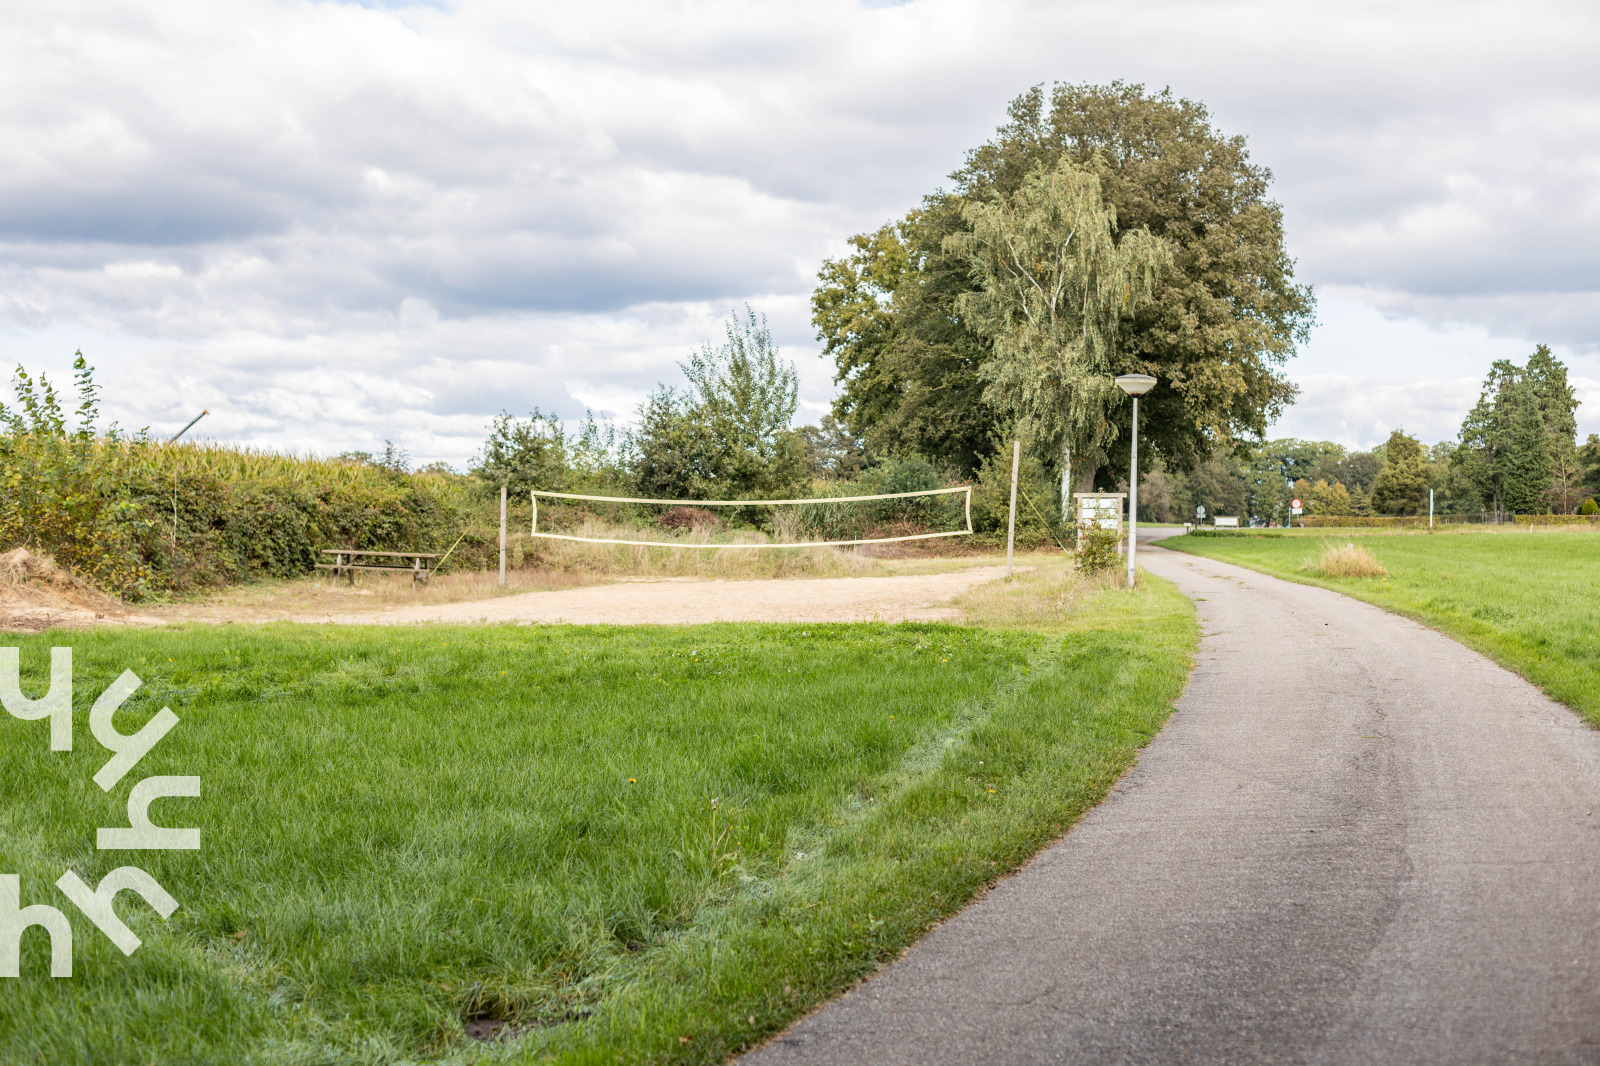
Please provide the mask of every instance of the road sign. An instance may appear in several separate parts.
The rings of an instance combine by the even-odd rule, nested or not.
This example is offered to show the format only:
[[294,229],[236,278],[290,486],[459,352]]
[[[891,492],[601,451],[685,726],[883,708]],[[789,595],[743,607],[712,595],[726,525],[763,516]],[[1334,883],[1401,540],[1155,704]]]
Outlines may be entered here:
[[1205,506],[1197,506],[1195,511],[1197,519],[1204,519],[1206,512]]
[[1302,501],[1299,499],[1292,499],[1292,507],[1297,510],[1302,509]]

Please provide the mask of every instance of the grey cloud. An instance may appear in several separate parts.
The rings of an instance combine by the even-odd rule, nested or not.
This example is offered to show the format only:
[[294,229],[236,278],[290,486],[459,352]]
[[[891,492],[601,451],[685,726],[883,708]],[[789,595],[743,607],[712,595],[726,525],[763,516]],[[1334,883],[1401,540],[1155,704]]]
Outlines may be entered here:
[[[884,10],[838,0],[806,5],[535,5],[487,2],[395,9],[227,0],[199,9],[104,4],[18,13],[0,52],[0,130],[10,153],[0,172],[0,322],[24,329],[77,321],[149,340],[144,359],[236,403],[243,435],[310,441],[308,418],[366,435],[374,424],[406,425],[423,447],[453,448],[500,396],[576,414],[581,396],[628,406],[738,302],[781,308],[790,352],[809,368],[807,403],[822,402],[804,303],[817,264],[851,233],[903,214],[992,132],[1009,98],[1038,81],[1141,81],[1206,101],[1224,130],[1248,134],[1254,158],[1273,169],[1301,279],[1350,291],[1396,315],[1555,341],[1581,352],[1600,346],[1599,87],[1590,73],[1600,22],[1586,6],[1193,4],[1077,5],[929,0]],[[316,383],[313,369],[335,359],[361,378],[343,400]],[[1342,409],[1339,390],[1308,391],[1299,409]],[[514,378],[483,381],[467,370],[520,366]]]

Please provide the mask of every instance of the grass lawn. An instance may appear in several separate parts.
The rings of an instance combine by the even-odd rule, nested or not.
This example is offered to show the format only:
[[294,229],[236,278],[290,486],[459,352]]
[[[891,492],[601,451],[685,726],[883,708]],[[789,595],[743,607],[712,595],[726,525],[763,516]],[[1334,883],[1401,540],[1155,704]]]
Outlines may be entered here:
[[[1163,723],[1183,685],[1197,635],[1188,601],[1157,580],[1138,593],[1104,591],[1059,608],[1047,627],[979,628],[944,625],[718,625],[698,627],[195,627],[0,638],[22,649],[24,692],[43,692],[51,643],[75,648],[74,751],[48,751],[48,723],[0,716],[0,873],[20,874],[22,903],[58,906],[73,922],[75,976],[50,979],[45,932],[25,935],[21,979],[5,981],[0,999],[0,1061],[125,1063],[712,1062],[753,1043],[862,977],[1051,839],[1100,798]],[[107,756],[88,732],[88,706],[125,667],[146,682],[117,717],[125,734],[164,704],[182,720],[109,795],[89,780]],[[130,892],[117,908],[145,945],[126,959],[52,885],[69,868],[91,885],[125,863],[147,869],[181,904],[166,923]],[[201,851],[96,852],[96,827],[126,825],[128,789],[149,774],[200,774],[202,797],[157,800],[155,823],[203,828]],[[521,1035],[488,1044],[468,1038],[465,1022],[503,1019]]]
[[[1592,724],[1600,725],[1600,537],[1592,533],[1368,533],[1347,531],[1325,534],[1184,537],[1162,540],[1162,546],[1235,563],[1288,579],[1331,588],[1423,622],[1484,653],[1534,682],[1550,695],[1575,709]],[[1369,579],[1324,579],[1307,569],[1327,545],[1349,542],[1362,546],[1382,563],[1390,577]]]

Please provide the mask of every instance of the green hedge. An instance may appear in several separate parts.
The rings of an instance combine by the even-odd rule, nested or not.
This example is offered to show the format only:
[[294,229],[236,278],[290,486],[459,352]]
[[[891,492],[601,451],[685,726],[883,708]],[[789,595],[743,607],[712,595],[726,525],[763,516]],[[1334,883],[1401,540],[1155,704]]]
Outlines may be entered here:
[[[464,531],[473,531],[475,513],[483,509],[467,479],[437,474],[401,474],[367,464],[298,458],[219,447],[49,433],[13,433],[0,436],[0,548],[21,545],[50,554],[58,563],[114,593],[136,599],[267,576],[286,577],[311,572],[323,547],[443,551]],[[493,543],[492,531],[482,531],[456,552],[460,560],[483,554]]]

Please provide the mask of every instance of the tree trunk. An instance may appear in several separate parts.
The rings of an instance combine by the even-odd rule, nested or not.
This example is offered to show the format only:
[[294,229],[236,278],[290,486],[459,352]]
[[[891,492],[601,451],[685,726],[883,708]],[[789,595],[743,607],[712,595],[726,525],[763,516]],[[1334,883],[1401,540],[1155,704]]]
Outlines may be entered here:
[[1070,443],[1064,440],[1061,473],[1061,513],[1064,527],[1073,525],[1071,489],[1071,460]]

